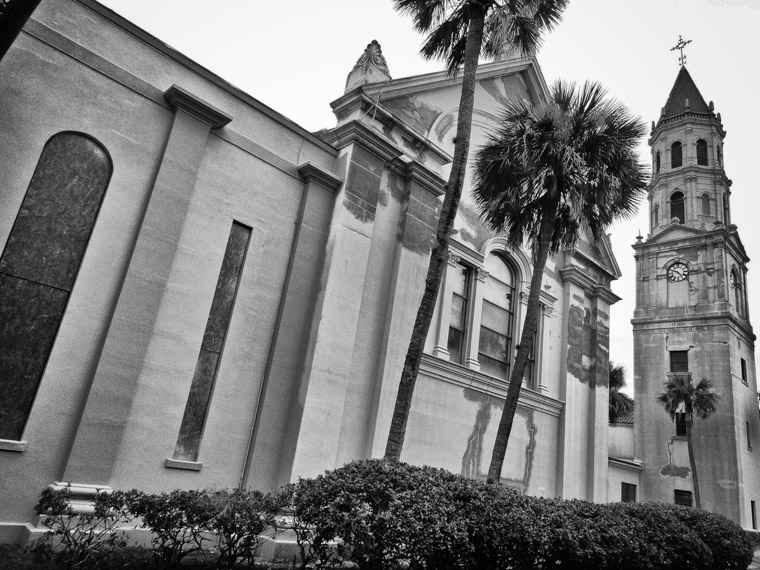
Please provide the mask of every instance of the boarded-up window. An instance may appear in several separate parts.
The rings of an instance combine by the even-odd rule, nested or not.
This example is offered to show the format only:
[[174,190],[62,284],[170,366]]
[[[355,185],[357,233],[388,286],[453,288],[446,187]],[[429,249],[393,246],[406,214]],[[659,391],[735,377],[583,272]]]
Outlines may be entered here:
[[450,362],[463,363],[467,313],[468,289],[468,269],[459,263],[455,267],[449,268],[453,273],[454,286],[452,295],[450,323],[447,348],[450,356]]
[[623,482],[621,484],[621,502],[636,502],[636,494],[637,486],[634,484]]
[[232,226],[216,287],[193,378],[174,454],[174,459],[189,461],[197,461],[201,439],[224,346],[251,232],[250,229],[235,222]]
[[671,147],[671,168],[676,168],[682,166],[682,146],[680,142],[674,142]]
[[680,505],[692,507],[692,492],[688,491],[680,490],[674,490],[674,500],[675,504]]
[[484,295],[479,343],[479,360],[481,369],[484,373],[504,379],[508,379],[512,353],[512,327],[514,287],[514,275],[504,260],[492,253],[488,258],[486,266],[489,276],[486,281]]
[[53,136],[45,145],[0,259],[0,439],[20,440],[40,383],[112,172],[111,161],[105,149],[91,138],[78,133],[64,132]]
[[696,144],[697,158],[697,165],[708,165],[708,161],[707,144],[705,140],[699,139]]

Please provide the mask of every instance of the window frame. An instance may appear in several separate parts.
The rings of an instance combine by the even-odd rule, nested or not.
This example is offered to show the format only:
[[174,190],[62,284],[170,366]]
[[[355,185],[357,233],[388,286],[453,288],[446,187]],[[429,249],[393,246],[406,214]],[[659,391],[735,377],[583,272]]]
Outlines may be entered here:
[[707,141],[703,139],[698,139],[695,144],[696,148],[697,166],[709,166],[708,155],[708,148]]
[[672,193],[669,199],[670,209],[670,220],[677,217],[679,220],[679,224],[685,224],[686,220],[686,196],[680,189]]
[[690,507],[693,507],[693,495],[692,491],[676,489],[674,489],[674,504],[679,505]]
[[670,148],[671,152],[671,169],[679,168],[683,166],[683,145],[680,141],[676,141],[671,144]]

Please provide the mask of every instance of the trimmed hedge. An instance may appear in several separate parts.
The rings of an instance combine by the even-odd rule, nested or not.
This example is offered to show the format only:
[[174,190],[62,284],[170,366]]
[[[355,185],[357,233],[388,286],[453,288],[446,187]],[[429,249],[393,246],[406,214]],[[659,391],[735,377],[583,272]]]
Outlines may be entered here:
[[[501,570],[565,569],[570,570],[648,570],[673,569],[706,570],[745,570],[752,560],[753,544],[748,533],[721,515],[684,507],[652,503],[624,503],[604,504],[529,497],[499,485],[488,485],[434,468],[372,460],[354,462],[313,479],[303,479],[271,495],[248,490],[221,491],[176,491],[151,495],[136,490],[98,495],[96,514],[85,517],[72,517],[65,492],[44,492],[37,511],[48,515],[49,536],[57,537],[64,551],[60,555],[69,567],[103,563],[124,543],[114,532],[116,525],[132,518],[152,532],[155,562],[158,567],[176,567],[189,555],[203,555],[217,567],[251,567],[266,530],[287,529],[294,532],[302,555],[302,569],[309,563],[321,567],[350,563],[361,569],[455,570],[460,569]],[[275,517],[285,509],[286,516]]]

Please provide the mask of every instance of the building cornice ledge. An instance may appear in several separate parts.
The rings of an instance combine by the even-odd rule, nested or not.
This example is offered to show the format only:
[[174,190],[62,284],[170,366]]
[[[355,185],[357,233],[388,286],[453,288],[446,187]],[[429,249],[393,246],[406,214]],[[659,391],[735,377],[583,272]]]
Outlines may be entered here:
[[191,115],[212,128],[221,128],[228,124],[232,121],[232,117],[196,96],[178,85],[174,84],[164,93],[164,98],[174,111],[180,109]]
[[395,163],[404,153],[395,143],[361,122],[355,120],[340,125],[323,135],[323,140],[337,149],[342,149],[354,143],[359,144],[377,156],[386,163]]
[[[424,353],[421,364],[420,372],[433,379],[449,383],[463,388],[467,388],[505,400],[509,383],[476,371]],[[519,405],[526,408],[542,412],[555,417],[559,417],[565,403],[527,388],[520,390]]]
[[630,471],[639,472],[643,471],[643,464],[639,461],[609,456],[608,459],[608,464],[614,466],[622,468]]
[[298,172],[305,183],[313,182],[321,186],[330,191],[335,192],[339,189],[344,181],[333,174],[310,162],[306,162],[298,166]]

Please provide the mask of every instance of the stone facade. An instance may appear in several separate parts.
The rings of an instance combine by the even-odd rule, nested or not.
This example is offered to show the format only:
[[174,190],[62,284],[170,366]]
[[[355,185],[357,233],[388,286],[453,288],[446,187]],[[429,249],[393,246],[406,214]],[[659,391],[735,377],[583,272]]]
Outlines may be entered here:
[[[61,257],[24,255],[21,263],[0,262],[3,288],[23,282],[43,292],[61,289],[58,317],[45,329],[36,296],[23,293],[3,305],[0,362],[5,397],[0,408],[0,541],[23,541],[35,528],[32,508],[40,491],[54,482],[68,482],[84,498],[96,489],[139,487],[147,491],[243,485],[266,489],[361,458],[382,455],[405,351],[421,293],[438,210],[451,159],[460,83],[442,73],[394,80],[376,42],[351,71],[346,92],[333,103],[337,126],[316,137],[92,0],[44,0],[0,62],[0,143],[5,153],[0,180],[0,249],[5,259],[49,245],[58,255],[72,250],[66,231],[77,226],[82,246],[65,289],[29,269]],[[511,251],[482,225],[466,189],[412,408],[402,460],[484,478],[507,385],[503,371],[510,366],[524,313],[531,270],[529,251]],[[534,495],[607,501],[607,381],[611,282],[621,275],[607,241],[588,241],[549,260],[542,285],[540,325],[505,464],[504,483]],[[477,147],[503,104],[519,98],[540,102],[548,93],[537,61],[505,57],[479,68],[472,149]],[[46,180],[59,180],[94,213],[84,228],[75,203],[55,199],[58,189]],[[103,167],[97,204],[80,181],[92,159]],[[28,349],[41,328],[50,340],[48,348]]]

